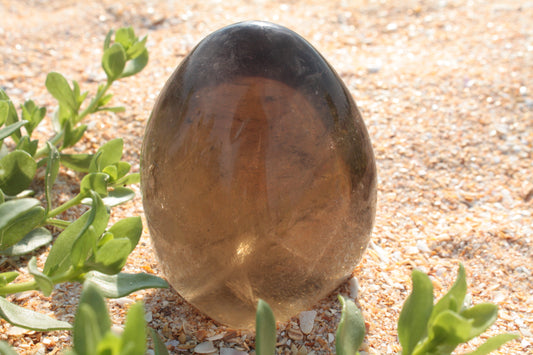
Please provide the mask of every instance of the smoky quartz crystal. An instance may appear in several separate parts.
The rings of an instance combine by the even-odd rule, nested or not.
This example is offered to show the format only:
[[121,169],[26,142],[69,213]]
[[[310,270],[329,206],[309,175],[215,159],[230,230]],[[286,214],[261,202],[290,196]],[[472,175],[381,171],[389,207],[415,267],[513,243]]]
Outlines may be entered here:
[[147,126],[141,153],[141,180],[144,209],[154,247],[166,277],[179,294],[198,309],[217,321],[235,328],[251,328],[255,321],[255,308],[259,298],[269,303],[277,319],[283,321],[314,305],[350,276],[368,244],[374,222],[376,202],[376,167],[371,143],[364,123],[351,95],[340,78],[319,52],[300,36],[287,28],[270,23],[253,21],[234,24],[216,31],[201,41],[181,63],[169,79],[159,96]]

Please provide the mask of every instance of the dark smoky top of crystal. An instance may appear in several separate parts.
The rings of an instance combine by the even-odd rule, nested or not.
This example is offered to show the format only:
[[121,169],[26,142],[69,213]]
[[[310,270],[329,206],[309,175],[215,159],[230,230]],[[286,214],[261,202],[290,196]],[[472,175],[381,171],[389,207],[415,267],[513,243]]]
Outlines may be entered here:
[[[373,159],[367,159],[372,153],[365,126],[356,105],[349,92],[338,75],[319,52],[301,36],[285,27],[267,22],[255,21],[248,21],[230,25],[212,33],[202,40],[181,63],[169,79],[154,109],[159,120],[168,120],[164,125],[171,131],[184,117],[182,113],[187,111],[191,97],[205,89],[233,82],[242,77],[262,77],[280,82],[294,89],[303,95],[316,110],[320,118],[329,131],[336,132],[339,137],[351,137],[347,139],[339,139],[336,143],[343,153],[355,176],[362,176]],[[359,153],[363,151],[369,151],[368,155]]]
[[297,88],[304,86],[312,88],[319,80],[323,86],[325,81],[331,80],[331,69],[322,56],[304,39],[293,31],[281,26],[266,22],[252,21],[234,24],[221,29],[208,36],[195,47],[188,58],[181,66],[186,67],[186,71],[195,77],[196,85],[201,86],[225,82],[236,76],[255,76],[268,78],[282,82],[289,86]]

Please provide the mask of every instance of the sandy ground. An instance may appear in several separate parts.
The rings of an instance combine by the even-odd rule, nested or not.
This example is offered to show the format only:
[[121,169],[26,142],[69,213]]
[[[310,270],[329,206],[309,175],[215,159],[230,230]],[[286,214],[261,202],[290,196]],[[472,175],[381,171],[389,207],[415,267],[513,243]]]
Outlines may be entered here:
[[[374,146],[379,176],[377,214],[372,243],[354,273],[359,282],[358,299],[369,328],[363,350],[371,354],[399,353],[396,324],[401,307],[410,290],[410,270],[418,267],[429,274],[440,297],[453,282],[460,261],[466,267],[472,303],[493,302],[500,307],[499,319],[485,335],[460,348],[458,353],[470,352],[488,336],[509,330],[522,336],[501,349],[499,354],[533,354],[533,151],[533,1],[496,1],[336,1],[212,1],[58,1],[0,0],[0,85],[17,105],[30,98],[52,111],[56,104],[43,85],[48,72],[57,70],[92,93],[106,77],[100,67],[101,45],[108,30],[131,24],[139,35],[147,35],[151,62],[141,74],[113,85],[114,104],[127,106],[127,111],[118,115],[101,114],[89,117],[89,133],[78,149],[90,151],[111,138],[124,137],[126,158],[138,170],[140,146],[145,125],[156,97],[172,71],[197,42],[211,32],[230,23],[252,19],[272,21],[291,28],[310,41],[332,64],[353,94],[365,120]],[[132,300],[145,300],[149,324],[160,333],[172,353],[192,353],[196,345],[210,340],[216,349],[231,349],[249,352],[253,349],[253,333],[232,331],[198,314],[172,290],[148,290],[108,303],[117,327]],[[297,318],[278,326],[279,354],[334,353],[333,334],[340,315],[335,293],[350,293],[350,284],[345,284],[314,308],[318,312],[311,334],[302,334]],[[44,333],[21,331],[0,320],[0,339],[9,341],[21,354],[54,353],[69,345],[70,338],[67,332]],[[67,284],[58,287],[49,299],[33,291],[9,297],[12,301],[71,322],[75,309],[80,286]],[[130,272],[159,272],[146,227],[143,237],[126,268]],[[140,197],[113,211],[114,219],[143,213]],[[62,176],[62,199],[68,198],[70,176]],[[50,137],[52,128],[48,122],[39,133]],[[40,264],[45,260],[46,253],[39,256]],[[18,259],[24,271],[25,259]]]

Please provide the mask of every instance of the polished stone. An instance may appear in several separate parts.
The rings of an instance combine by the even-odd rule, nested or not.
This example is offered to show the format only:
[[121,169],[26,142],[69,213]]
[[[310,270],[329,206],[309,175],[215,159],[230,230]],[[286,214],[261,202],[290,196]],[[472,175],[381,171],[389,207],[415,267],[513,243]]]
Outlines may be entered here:
[[215,320],[236,328],[248,328],[254,326],[256,301],[261,297],[271,305],[278,320],[285,320],[312,306],[332,291],[351,274],[366,248],[374,221],[376,198],[376,167],[370,140],[364,122],[349,92],[333,69],[317,51],[299,35],[281,26],[263,22],[243,22],[226,27],[210,35],[198,44],[173,73],[157,100],[147,127],[142,149],[141,176],[144,209],[155,249],[165,274],[171,284],[186,300]]

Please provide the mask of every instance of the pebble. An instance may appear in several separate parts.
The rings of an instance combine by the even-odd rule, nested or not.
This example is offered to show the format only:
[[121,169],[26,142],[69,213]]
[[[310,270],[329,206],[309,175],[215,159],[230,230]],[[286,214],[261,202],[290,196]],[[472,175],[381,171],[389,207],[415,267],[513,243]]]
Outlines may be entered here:
[[218,350],[214,347],[213,342],[209,341],[207,341],[199,344],[194,348],[194,352],[201,354],[208,354],[213,353],[217,351]]
[[300,312],[299,317],[299,322],[301,331],[305,334],[309,334],[312,330],[314,325],[314,321],[317,314],[317,312],[313,310],[314,311],[306,311]]

